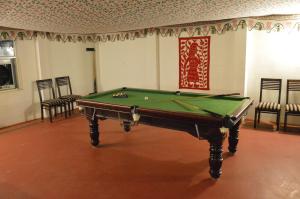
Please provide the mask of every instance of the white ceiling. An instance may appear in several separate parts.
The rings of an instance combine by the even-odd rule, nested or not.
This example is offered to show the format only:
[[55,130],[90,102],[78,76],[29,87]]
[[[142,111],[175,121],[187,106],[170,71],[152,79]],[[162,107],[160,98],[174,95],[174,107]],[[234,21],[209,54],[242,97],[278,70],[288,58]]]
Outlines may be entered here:
[[50,32],[69,33],[104,33],[133,30],[147,28],[164,26],[202,21],[220,20],[224,19],[281,14],[300,14],[300,0],[0,0],[0,26],[21,29]]

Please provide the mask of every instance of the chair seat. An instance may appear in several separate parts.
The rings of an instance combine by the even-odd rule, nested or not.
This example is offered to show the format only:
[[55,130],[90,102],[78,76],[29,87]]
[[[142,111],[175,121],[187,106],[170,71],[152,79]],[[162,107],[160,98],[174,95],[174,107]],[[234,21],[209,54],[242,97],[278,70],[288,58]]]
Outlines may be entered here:
[[286,104],[285,110],[286,112],[295,113],[300,113],[300,104]]
[[280,104],[279,104],[275,102],[260,102],[256,107],[257,110],[262,111],[273,111],[275,112],[280,111],[281,107]]
[[76,100],[81,98],[81,96],[79,95],[74,95],[73,94],[69,95],[61,96],[60,98],[65,100],[69,102],[71,102],[76,101]]
[[43,101],[42,104],[48,106],[57,106],[65,104],[65,100],[56,98],[57,99],[51,99]]

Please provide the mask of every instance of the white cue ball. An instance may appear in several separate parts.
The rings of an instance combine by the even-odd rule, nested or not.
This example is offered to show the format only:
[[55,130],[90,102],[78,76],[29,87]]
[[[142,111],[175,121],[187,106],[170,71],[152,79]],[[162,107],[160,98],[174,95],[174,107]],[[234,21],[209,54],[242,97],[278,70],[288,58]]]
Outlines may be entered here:
[[150,99],[146,96],[143,98],[146,100]]

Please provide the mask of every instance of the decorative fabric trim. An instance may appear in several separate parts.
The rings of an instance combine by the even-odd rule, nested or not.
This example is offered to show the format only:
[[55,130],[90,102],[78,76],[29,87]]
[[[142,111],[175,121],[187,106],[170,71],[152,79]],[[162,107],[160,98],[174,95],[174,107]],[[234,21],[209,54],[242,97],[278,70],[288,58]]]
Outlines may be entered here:
[[197,37],[179,38],[179,88],[204,90],[209,90],[209,76],[210,54],[210,36],[203,36],[201,37]]
[[279,111],[281,108],[280,104],[279,104],[275,102],[260,102],[256,107],[257,110],[268,111]]
[[296,113],[300,113],[300,104],[286,104],[286,108],[285,111],[288,112]]
[[216,34],[223,34],[229,31],[235,31],[246,28],[250,31],[255,30],[265,31],[269,33],[274,32],[286,31],[290,32],[295,31],[300,32],[300,18],[291,19],[291,17],[284,18],[279,16],[277,21],[275,17],[246,18],[244,18],[208,22],[203,22],[188,24],[184,24],[175,26],[171,26],[152,28],[122,32],[110,33],[81,34],[58,33],[33,31],[27,30],[18,30],[14,29],[0,30],[0,40],[33,39],[39,36],[43,38],[48,38],[49,40],[53,40],[65,42],[99,42],[114,41],[118,40],[122,41],[127,40],[133,40],[136,38],[143,38],[149,35],[158,34],[163,37],[172,36],[180,37],[183,32],[187,33],[189,37],[196,36],[204,36]]

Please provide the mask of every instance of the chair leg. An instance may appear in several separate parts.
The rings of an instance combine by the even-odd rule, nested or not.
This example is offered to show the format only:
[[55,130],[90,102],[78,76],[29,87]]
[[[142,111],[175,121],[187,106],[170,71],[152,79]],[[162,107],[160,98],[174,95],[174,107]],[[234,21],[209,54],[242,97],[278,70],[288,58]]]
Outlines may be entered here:
[[64,114],[66,119],[67,117],[67,111],[68,113],[67,109],[67,106],[68,105],[64,104]]
[[44,117],[43,106],[41,106],[41,119],[44,120]]
[[254,128],[256,128],[256,124],[257,116],[257,109],[255,109],[254,123]]
[[57,106],[54,106],[54,116],[57,117]]
[[63,111],[62,106],[60,106],[60,112],[62,115]]
[[279,131],[280,123],[280,110],[277,114],[277,118],[276,122],[277,126],[276,130]]
[[74,102],[72,100],[71,104],[72,108],[72,111],[74,111]]
[[70,117],[71,115],[71,103],[73,102],[68,102],[68,111]]
[[285,112],[284,125],[284,131],[288,130],[287,129],[287,118],[288,114],[286,113]]
[[258,112],[258,118],[257,123],[260,124],[261,114],[261,112]]
[[50,121],[52,124],[52,108],[53,107],[49,106],[49,115]]

